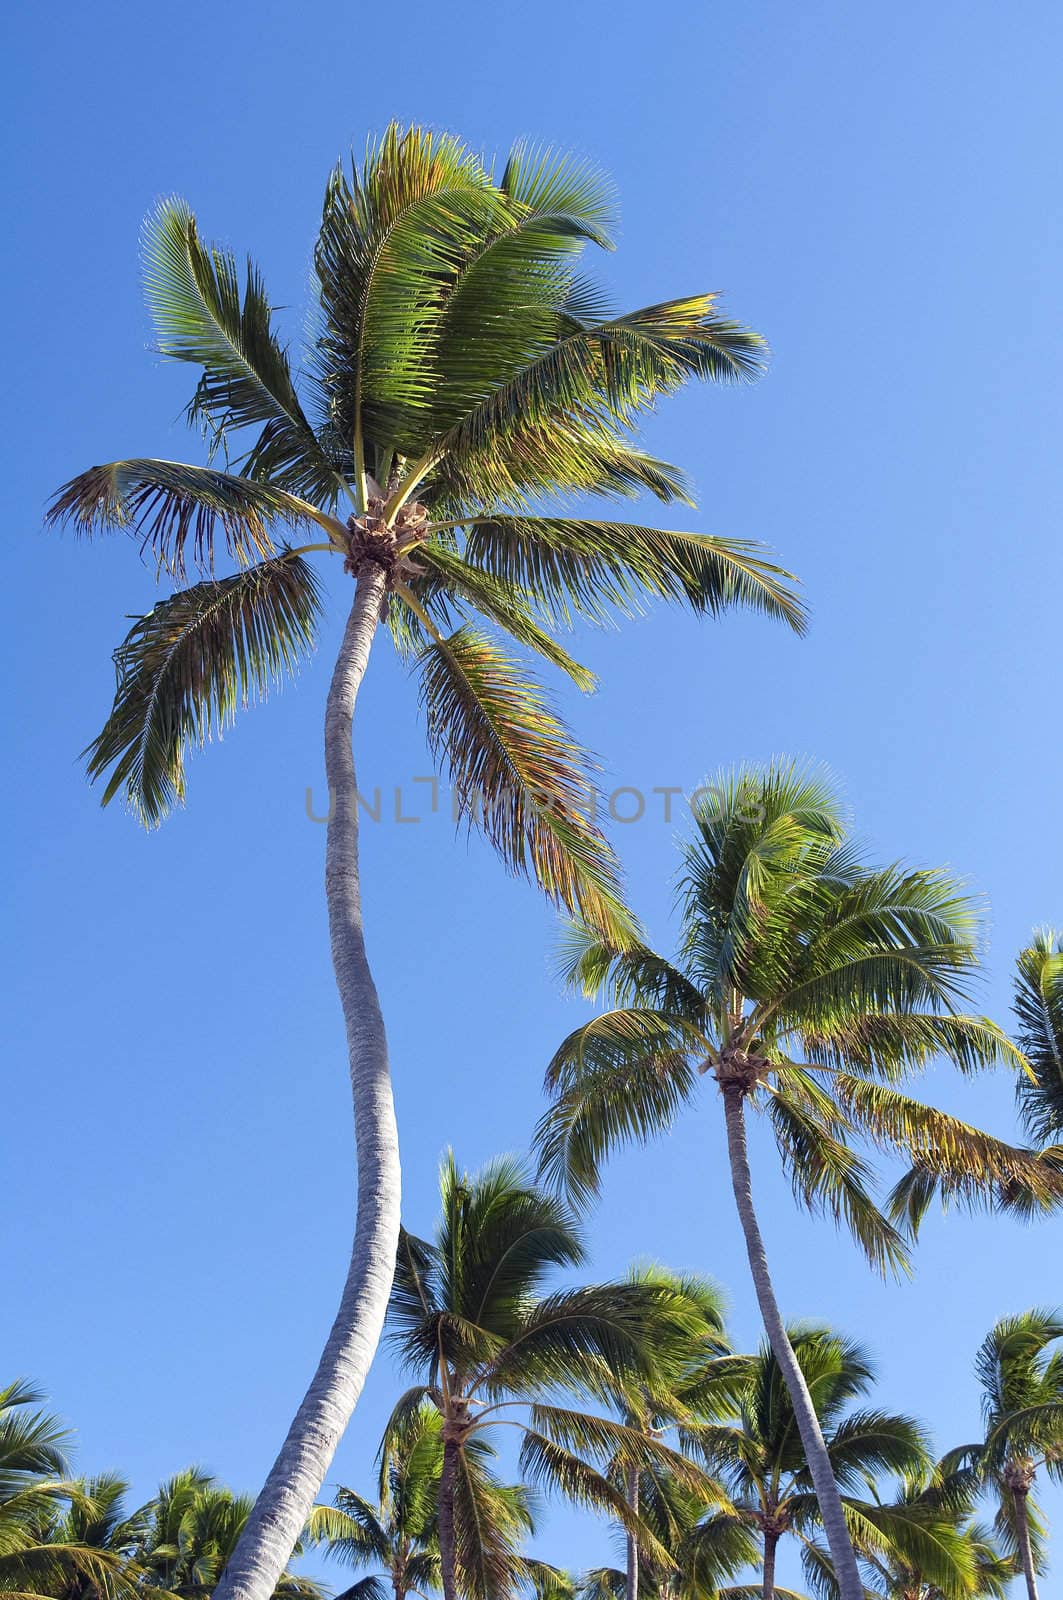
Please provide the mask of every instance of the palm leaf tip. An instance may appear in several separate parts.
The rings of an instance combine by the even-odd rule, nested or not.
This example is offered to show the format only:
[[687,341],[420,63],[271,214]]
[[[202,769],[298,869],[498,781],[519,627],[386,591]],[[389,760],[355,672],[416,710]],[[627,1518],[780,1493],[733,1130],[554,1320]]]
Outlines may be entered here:
[[155,826],[184,795],[184,752],[189,745],[202,743],[231,723],[239,707],[266,693],[271,682],[294,670],[300,657],[312,648],[321,601],[313,571],[302,558],[288,552],[220,581],[209,581],[178,592],[136,621],[115,654],[117,689],[113,709],[102,731],[84,753],[92,781],[111,773],[102,798],[105,805],[123,788],[130,806],[145,826]]

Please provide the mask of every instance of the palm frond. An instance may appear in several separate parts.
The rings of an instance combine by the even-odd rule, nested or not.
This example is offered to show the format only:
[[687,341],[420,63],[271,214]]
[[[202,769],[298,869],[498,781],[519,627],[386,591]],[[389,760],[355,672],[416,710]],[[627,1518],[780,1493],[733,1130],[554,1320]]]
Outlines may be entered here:
[[189,420],[204,419],[213,431],[214,443],[224,442],[230,431],[258,425],[262,431],[242,463],[244,474],[330,505],[343,485],[304,414],[292,378],[288,356],[272,327],[272,311],[260,272],[249,257],[242,291],[235,258],[226,250],[201,244],[194,215],[183,200],[173,197],[162,201],[146,222],[144,234],[145,287],[163,355],[202,366],[203,375],[189,409]]
[[623,904],[616,859],[599,829],[589,819],[597,807],[596,791],[587,770],[588,760],[548,705],[543,694],[507,655],[481,632],[466,626],[449,638],[433,640],[420,659],[422,702],[426,712],[429,743],[448,763],[461,816],[482,831],[512,871],[537,883],[550,898],[619,939],[630,933],[630,916]]
[[601,624],[620,616],[636,616],[653,597],[686,603],[697,613],[715,615],[737,605],[783,620],[798,633],[804,632],[805,610],[795,591],[793,575],[765,559],[761,547],[748,542],[688,532],[654,529],[631,523],[523,516],[500,516],[469,519],[465,560],[535,599],[559,625],[570,626],[575,616]]
[[174,594],[135,622],[115,655],[118,682],[114,706],[106,725],[86,751],[91,779],[110,773],[102,800],[106,805],[121,788],[144,825],[156,825],[184,795],[184,752],[189,745],[201,744],[230,724],[240,706],[266,693],[270,683],[295,670],[300,656],[311,650],[321,601],[313,571],[302,558],[287,552],[225,579],[205,582]]
[[297,528],[314,524],[322,528],[332,541],[344,539],[344,529],[333,517],[287,491],[270,484],[204,467],[157,459],[133,459],[92,467],[68,482],[55,495],[45,518],[49,526],[71,525],[81,535],[122,530],[140,539],[142,550],[151,550],[160,569],[183,578],[189,549],[193,564],[201,571],[213,573],[216,540],[220,537],[230,557],[242,566],[278,553],[272,530],[278,522]]
[[1041,1144],[1063,1136],[1063,934],[1043,928],[1018,958],[1015,980],[1014,1010],[1019,1024],[1018,1043],[1035,1081],[1019,1077],[1016,1091],[1024,1127]]

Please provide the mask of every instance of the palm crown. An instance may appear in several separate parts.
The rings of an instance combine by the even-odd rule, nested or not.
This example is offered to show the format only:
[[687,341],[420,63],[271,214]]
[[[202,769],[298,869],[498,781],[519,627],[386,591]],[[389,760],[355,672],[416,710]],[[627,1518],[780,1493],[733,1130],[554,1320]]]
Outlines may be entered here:
[[509,1593],[524,1574],[513,1542],[487,1539],[477,1505],[471,1451],[501,1426],[516,1425],[521,1438],[520,1467],[524,1481],[545,1484],[608,1513],[656,1549],[651,1533],[629,1507],[611,1473],[653,1462],[667,1466],[689,1484],[708,1485],[704,1473],[657,1438],[607,1415],[624,1380],[658,1393],[671,1373],[678,1372],[693,1340],[707,1334],[702,1297],[661,1275],[638,1275],[625,1282],[547,1290],[551,1272],[583,1261],[583,1244],[571,1217],[555,1199],[536,1189],[513,1161],[495,1161],[476,1176],[463,1175],[448,1157],[441,1174],[442,1215],[434,1242],[402,1234],[389,1317],[392,1337],[405,1362],[424,1378],[399,1401],[391,1425],[399,1433],[429,1398],[443,1415],[444,1464],[439,1513],[445,1588],[450,1592],[452,1568],[479,1575],[472,1593]]
[[[112,716],[87,751],[91,776],[107,778],[105,801],[120,791],[147,824],[184,796],[184,755],[312,647],[322,599],[309,551],[338,553],[354,571],[368,558],[387,571],[387,621],[398,652],[416,666],[431,747],[447,761],[462,814],[480,826],[512,867],[591,920],[621,923],[614,858],[590,819],[594,785],[588,762],[512,649],[537,654],[586,689],[594,681],[554,637],[578,616],[600,622],[658,595],[710,613],[736,602],[802,626],[802,612],[787,575],[740,542],[543,510],[546,500],[579,492],[690,501],[683,474],[639,449],[634,432],[641,413],[689,379],[744,380],[762,368],[761,338],[720,315],[712,295],[695,295],[615,316],[575,265],[585,244],[609,246],[610,190],[598,174],[574,161],[518,147],[497,178],[455,138],[392,127],[350,174],[338,168],[328,184],[315,256],[318,296],[307,370],[296,378],[258,268],[200,240],[194,215],[181,200],[164,201],[146,227],[147,291],[163,354],[203,368],[188,414],[209,433],[212,465],[130,459],[88,469],[59,491],[49,516],[86,532],[126,528],[175,577],[192,564],[206,575],[139,618],[116,653],[118,687]],[[309,530],[324,542],[292,548],[279,530]],[[219,554],[237,570],[216,578]]]
[[[1035,1157],[920,1102],[896,1087],[898,1080],[940,1054],[966,1072],[1020,1056],[996,1023],[961,1010],[977,967],[976,911],[956,881],[943,871],[865,867],[829,782],[784,762],[767,769],[727,773],[703,791],[683,858],[679,894],[683,923],[678,961],[670,962],[639,943],[613,949],[592,930],[573,927],[564,956],[565,974],[590,992],[610,992],[618,1005],[574,1031],[556,1052],[546,1079],[555,1101],[538,1129],[542,1170],[580,1198],[597,1190],[601,1160],[616,1143],[660,1134],[695,1096],[703,1076],[738,1086],[745,1104],[767,1116],[798,1199],[845,1222],[876,1267],[904,1264],[905,1238],[872,1200],[869,1165],[852,1144],[858,1140],[918,1158],[920,1174],[943,1175],[972,1193],[1011,1183],[1042,1204],[1059,1198],[1063,1184]],[[907,1215],[908,1190],[895,1197],[896,1221]]]

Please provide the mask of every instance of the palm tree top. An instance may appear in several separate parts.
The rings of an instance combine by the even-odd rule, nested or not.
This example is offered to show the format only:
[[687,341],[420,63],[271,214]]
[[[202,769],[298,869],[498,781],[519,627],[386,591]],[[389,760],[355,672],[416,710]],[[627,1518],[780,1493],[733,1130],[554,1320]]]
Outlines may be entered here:
[[1014,984],[1014,1009],[1019,1025],[1017,1042],[1029,1065],[1030,1075],[1019,1075],[1016,1089],[1021,1118],[1028,1133],[1041,1144],[1063,1143],[1063,932],[1046,927],[1037,931],[1018,958]]
[[616,943],[578,922],[569,926],[560,954],[563,977],[589,995],[605,994],[614,1007],[574,1031],[556,1053],[546,1075],[553,1104],[538,1127],[539,1168],[580,1203],[596,1191],[603,1156],[624,1140],[642,1141],[668,1127],[707,1077],[738,1090],[768,1117],[798,1199],[845,1222],[876,1266],[904,1266],[908,1191],[901,1187],[886,1218],[871,1197],[872,1169],[852,1141],[918,1161],[918,1171],[972,1201],[1008,1188],[1035,1205],[1059,1204],[1063,1181],[1036,1153],[1014,1147],[916,1100],[900,1087],[904,1078],[942,1056],[969,1073],[1003,1062],[1022,1067],[1022,1056],[997,1024],[967,1009],[978,978],[979,911],[964,885],[948,872],[905,865],[871,866],[850,830],[836,787],[822,771],[781,759],[763,767],[725,771],[698,792],[691,832],[682,850],[677,899],[682,922],[677,957],[670,961],[636,940]]
[[222,729],[313,649],[323,603],[313,553],[338,556],[352,574],[368,565],[386,574],[386,621],[398,653],[417,675],[432,751],[448,765],[461,816],[481,829],[510,865],[571,911],[617,931],[626,924],[616,859],[596,825],[596,764],[576,743],[521,658],[537,657],[588,691],[595,680],[557,638],[579,618],[601,625],[664,598],[710,614],[735,604],[755,608],[801,631],[805,616],[790,575],[742,540],[641,525],[579,510],[578,495],[693,502],[684,477],[638,444],[640,418],[689,379],[747,381],[763,368],[763,339],[720,313],[713,294],[696,294],[616,315],[578,268],[581,250],[610,245],[611,188],[590,165],[552,151],[517,146],[497,174],[454,136],[392,125],[358,163],[331,174],[315,254],[316,292],[308,351],[298,367],[281,337],[259,267],[201,240],[194,214],[182,199],[163,200],[144,226],[145,286],[162,354],[202,370],[186,415],[207,432],[209,463],[124,458],[80,472],[55,495],[47,520],[82,532],[127,531],[169,576],[202,575],[135,622],[115,656],[119,684],[111,718],[84,754],[106,802],[121,793],[147,826],[185,798],[185,752]]

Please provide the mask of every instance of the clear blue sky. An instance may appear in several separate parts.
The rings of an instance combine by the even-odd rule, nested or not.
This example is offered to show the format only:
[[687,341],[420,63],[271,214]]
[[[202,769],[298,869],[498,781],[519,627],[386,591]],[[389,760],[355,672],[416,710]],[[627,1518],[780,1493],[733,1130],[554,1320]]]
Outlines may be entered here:
[[[690,527],[768,540],[805,581],[815,620],[805,643],[749,618],[708,626],[669,611],[583,644],[604,685],[594,700],[566,705],[618,784],[687,786],[720,764],[795,751],[831,764],[875,853],[955,866],[987,897],[987,1008],[1006,1015],[1012,957],[1035,923],[1063,919],[1059,808],[1061,414],[1059,8],[1046,3],[722,3],[346,6],[331,0],[76,6],[62,1],[8,18],[5,107],[14,139],[5,284],[8,419],[4,814],[10,914],[2,1372],[34,1374],[79,1429],[81,1467],[123,1469],[144,1498],[160,1477],[196,1459],[239,1487],[256,1487],[283,1433],[335,1306],[352,1220],[351,1144],[341,1023],[329,966],[321,888],[323,833],[303,812],[306,785],[320,782],[319,726],[343,583],[318,657],[301,678],[191,764],[188,808],[149,838],[116,808],[101,813],[76,761],[111,702],[110,651],[155,590],[129,541],[87,547],[39,531],[47,493],[79,468],[118,456],[196,452],[178,419],[194,375],[153,358],[138,286],[137,228],[155,196],[184,193],[208,234],[255,254],[297,337],[321,192],[331,162],[393,117],[451,128],[490,152],[525,134],[583,151],[613,172],[623,201],[622,247],[603,272],[629,306],[710,287],[772,342],[771,375],[750,391],[691,391],[660,410],[651,441],[693,473],[701,498]],[[440,1149],[470,1164],[526,1143],[548,1054],[584,1013],[550,978],[551,914],[441,818],[365,829],[367,917],[391,1033],[410,1227],[430,1226]],[[784,1308],[868,1339],[881,1361],[881,1401],[925,1416],[945,1448],[976,1430],[972,1353],[998,1314],[1060,1299],[1060,1228],[951,1217],[928,1227],[912,1283],[880,1286],[829,1228],[797,1216],[760,1143],[755,1171]],[[641,1254],[712,1273],[730,1287],[737,1339],[758,1335],[711,1106],[661,1147],[615,1161],[593,1229],[593,1271],[615,1274]],[[412,688],[382,647],[373,662],[358,733],[362,778],[387,789],[427,770]],[[674,831],[656,814],[619,831],[634,900],[658,940],[668,940]],[[381,1358],[333,1475],[362,1486],[397,1376]],[[940,1071],[925,1086],[940,1102],[1007,1133],[1014,1127],[1008,1083],[962,1084]],[[542,1553],[577,1567],[605,1550],[602,1530],[559,1510],[546,1521]]]

